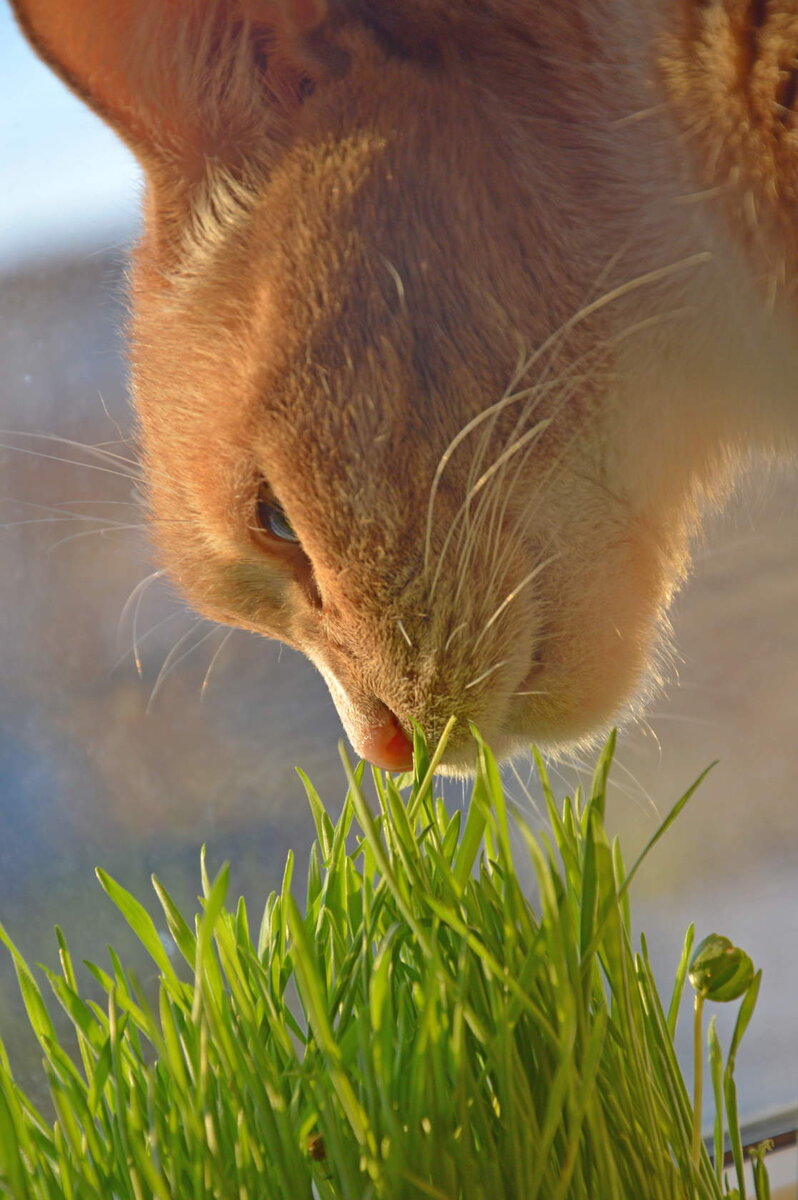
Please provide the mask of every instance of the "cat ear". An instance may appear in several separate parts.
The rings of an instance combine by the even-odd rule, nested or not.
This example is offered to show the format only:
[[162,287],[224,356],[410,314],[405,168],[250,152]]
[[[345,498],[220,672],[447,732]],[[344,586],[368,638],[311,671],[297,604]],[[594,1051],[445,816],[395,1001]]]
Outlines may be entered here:
[[324,70],[322,58],[306,51],[328,18],[328,0],[11,0],[19,23],[36,50],[74,92],[114,127],[146,166],[195,152],[223,157],[226,149],[242,151],[247,140],[255,139],[270,107],[284,107],[300,97],[310,75]]

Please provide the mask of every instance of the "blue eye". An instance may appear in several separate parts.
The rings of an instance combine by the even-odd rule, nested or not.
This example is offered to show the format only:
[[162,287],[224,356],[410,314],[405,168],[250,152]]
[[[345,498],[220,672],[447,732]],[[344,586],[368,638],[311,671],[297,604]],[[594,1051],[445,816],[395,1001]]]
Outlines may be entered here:
[[281,507],[265,485],[262,485],[259,492],[256,509],[257,524],[262,531],[281,541],[298,544],[299,539]]

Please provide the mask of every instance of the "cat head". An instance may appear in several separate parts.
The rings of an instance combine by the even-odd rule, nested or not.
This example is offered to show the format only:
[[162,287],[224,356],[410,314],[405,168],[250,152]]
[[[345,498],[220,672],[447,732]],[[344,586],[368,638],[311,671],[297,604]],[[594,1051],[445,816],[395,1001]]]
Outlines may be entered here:
[[156,540],[173,580],[200,613],[280,639],[308,655],[324,675],[354,748],[382,766],[404,767],[414,720],[433,740],[451,715],[458,719],[443,765],[452,772],[469,769],[471,722],[504,755],[529,743],[562,746],[607,726],[651,687],[669,603],[686,570],[688,541],[703,496],[720,486],[739,430],[721,437],[721,393],[736,356],[717,350],[736,320],[723,291],[740,276],[736,258],[720,255],[722,218],[682,202],[696,178],[656,55],[662,32],[632,5],[610,38],[591,4],[552,5],[308,0],[18,0],[19,19],[42,55],[129,143],[145,169],[144,229],[131,274],[131,375]]

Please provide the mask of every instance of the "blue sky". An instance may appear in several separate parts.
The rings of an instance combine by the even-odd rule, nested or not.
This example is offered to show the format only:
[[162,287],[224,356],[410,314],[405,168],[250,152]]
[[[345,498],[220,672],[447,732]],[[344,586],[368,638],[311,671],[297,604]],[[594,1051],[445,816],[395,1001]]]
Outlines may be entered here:
[[0,270],[54,253],[87,251],[128,239],[135,227],[141,176],[132,157],[112,133],[35,58],[18,31],[4,0],[0,0]]

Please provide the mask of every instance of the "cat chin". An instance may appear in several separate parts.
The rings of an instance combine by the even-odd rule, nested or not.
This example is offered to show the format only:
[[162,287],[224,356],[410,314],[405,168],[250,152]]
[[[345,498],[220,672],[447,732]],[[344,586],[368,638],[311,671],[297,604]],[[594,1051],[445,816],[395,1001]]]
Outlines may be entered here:
[[[593,707],[581,722],[575,712],[558,727],[549,720],[542,721],[530,718],[521,731],[510,734],[499,733],[484,738],[500,766],[518,759],[530,760],[533,750],[539,751],[547,761],[569,763],[577,755],[594,751],[614,727],[629,724],[644,707],[643,695],[648,698],[651,690],[646,686],[641,693],[620,709],[604,711],[600,722]],[[464,780],[473,778],[477,769],[478,747],[470,735],[467,740],[448,745],[436,772],[443,777]]]
[[[528,759],[534,747],[548,760],[568,762],[575,755],[595,750],[612,728],[632,723],[662,689],[670,656],[665,623],[658,625],[649,638],[648,648],[630,646],[626,654],[592,662],[593,673],[580,672],[577,663],[541,666],[525,681],[538,695],[519,697],[494,726],[490,718],[490,705],[478,727],[480,734],[500,764],[521,757]],[[478,748],[469,731],[456,729],[448,743],[438,769],[442,776],[463,779],[472,777],[476,771]]]

